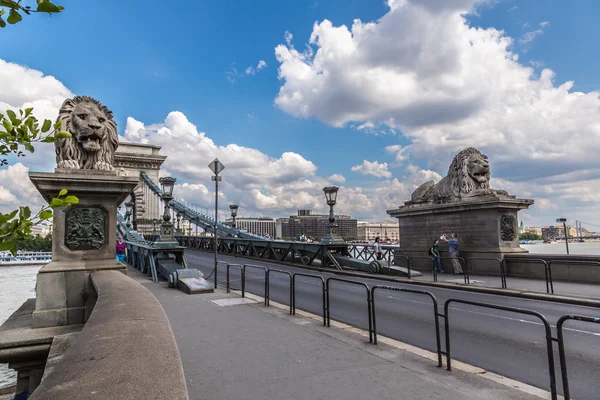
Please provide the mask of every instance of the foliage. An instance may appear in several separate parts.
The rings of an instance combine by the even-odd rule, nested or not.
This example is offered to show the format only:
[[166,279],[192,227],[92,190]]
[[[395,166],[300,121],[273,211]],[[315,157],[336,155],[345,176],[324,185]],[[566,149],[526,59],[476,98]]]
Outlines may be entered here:
[[[25,156],[24,150],[34,153],[33,143],[37,142],[52,143],[58,138],[67,138],[72,136],[69,132],[60,130],[61,126],[61,121],[57,121],[53,126],[51,120],[44,120],[41,127],[39,122],[36,117],[32,115],[33,108],[28,108],[24,110],[18,110],[19,116],[13,110],[7,110],[5,115],[0,112],[0,155],[5,155],[13,153],[18,157]],[[6,159],[0,159],[0,166],[9,164]]]
[[[18,114],[11,110],[7,110],[5,115],[0,112],[0,155],[16,154],[18,158],[24,156],[24,151],[34,152],[33,142],[52,143],[58,138],[70,138],[71,134],[65,131],[61,131],[61,122],[57,121],[53,126],[51,120],[44,120],[40,128],[40,123],[32,113],[32,107],[24,110],[18,110]],[[17,250],[16,243],[30,236],[32,227],[52,219],[53,215],[52,209],[78,203],[77,196],[67,196],[67,190],[63,189],[56,198],[52,199],[49,205],[42,207],[33,217],[29,207],[23,206],[6,214],[0,213],[0,251],[11,251],[14,255]],[[0,159],[0,166],[9,164],[6,159]]]
[[38,234],[35,237],[31,236],[20,240],[16,243],[15,247],[19,250],[23,251],[40,252],[52,252],[52,235],[50,234],[44,237],[43,237]]
[[[22,14],[31,15],[31,13],[46,13],[51,14],[60,12],[65,8],[54,4],[50,1],[46,0],[36,0],[37,6],[36,8],[22,5],[22,0],[0,0],[0,28],[5,28],[7,23],[13,25],[22,21]],[[8,8],[8,16],[5,17],[7,10]]]
[[67,196],[67,189],[62,189],[58,197],[52,199],[49,205],[42,207],[32,218],[29,206],[21,206],[18,210],[14,210],[6,214],[0,213],[0,251],[10,251],[13,255],[16,254],[18,242],[26,239],[31,236],[31,228],[53,218],[53,213],[51,209],[79,203],[78,197],[72,196]]
[[529,232],[524,232],[519,234],[519,240],[542,240],[542,238],[541,236],[536,234],[537,233]]

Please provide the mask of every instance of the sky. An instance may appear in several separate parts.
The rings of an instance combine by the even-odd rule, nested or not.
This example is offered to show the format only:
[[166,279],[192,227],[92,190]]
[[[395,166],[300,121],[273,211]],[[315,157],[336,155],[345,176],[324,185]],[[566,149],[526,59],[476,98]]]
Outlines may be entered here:
[[[34,15],[0,31],[0,111],[32,106],[37,117],[54,120],[64,99],[78,94],[95,97],[113,110],[122,140],[160,145],[167,159],[160,174],[177,177],[176,195],[206,208],[214,204],[214,190],[207,164],[217,156],[225,166],[219,204],[240,204],[239,215],[280,217],[295,214],[297,209],[327,210],[322,188],[332,183],[340,186],[336,212],[371,221],[389,219],[385,211],[402,205],[419,184],[445,176],[453,156],[466,147],[476,147],[490,158],[493,189],[503,189],[518,197],[535,199],[535,205],[519,214],[525,225],[552,225],[558,216],[581,221],[591,230],[600,223],[600,161],[600,54],[598,50],[600,3],[593,0],[570,2],[542,0],[394,0],[182,1],[171,4],[150,0],[141,3],[109,0],[100,3],[63,0],[64,11],[56,16]],[[28,171],[51,171],[55,165],[53,146],[40,144],[33,155],[11,160],[11,165],[0,168],[0,209],[6,211],[24,203],[39,207],[43,202],[27,178]]]

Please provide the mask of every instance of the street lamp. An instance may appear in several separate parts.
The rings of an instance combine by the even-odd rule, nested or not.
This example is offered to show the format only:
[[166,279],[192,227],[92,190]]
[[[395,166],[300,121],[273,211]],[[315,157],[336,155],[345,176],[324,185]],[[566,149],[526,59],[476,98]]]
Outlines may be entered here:
[[218,232],[217,228],[218,220],[218,182],[222,180],[222,177],[219,175],[225,167],[216,157],[208,166],[213,173],[215,175],[211,177],[211,180],[215,182],[215,205],[214,228],[214,287],[217,288],[217,276],[218,272],[217,263],[218,241]]
[[232,222],[232,226],[235,230],[236,226],[236,219],[237,213],[239,206],[234,204],[230,205],[229,206],[230,210],[231,210]]
[[567,224],[566,226],[567,219],[565,218],[560,218],[556,219],[557,224],[558,223],[562,223],[564,228],[565,242],[566,246],[566,250],[567,254],[569,254],[568,239]]
[[337,193],[340,187],[334,186],[330,186],[322,188],[325,194],[327,204],[330,208],[329,217],[328,222],[329,220],[328,233],[321,241],[322,244],[331,244],[344,243],[343,239],[337,234],[337,226],[335,223],[335,217],[333,208],[337,201]]
[[154,242],[157,246],[165,248],[178,247],[178,242],[174,240],[173,231],[173,223],[171,223],[171,215],[169,211],[169,205],[173,197],[173,190],[176,179],[171,177],[163,177],[159,179],[162,189],[162,199],[164,202],[164,212],[162,218],[162,222],[160,226],[160,234],[157,240]]
[[177,234],[180,235],[181,233],[180,224],[181,218],[181,214],[179,213],[176,214],[177,222]]
[[131,228],[131,224],[130,222],[133,211],[133,209],[134,203],[131,201],[125,203],[126,211],[125,215],[126,217],[126,225],[128,230],[132,229]]

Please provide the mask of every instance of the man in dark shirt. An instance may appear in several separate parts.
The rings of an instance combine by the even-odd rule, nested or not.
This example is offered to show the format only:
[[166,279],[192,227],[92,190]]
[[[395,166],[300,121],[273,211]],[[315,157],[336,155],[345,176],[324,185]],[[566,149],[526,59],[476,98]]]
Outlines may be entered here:
[[123,240],[123,236],[119,236],[118,240],[116,244],[116,260],[120,262],[125,262],[125,259],[127,251],[126,244]]

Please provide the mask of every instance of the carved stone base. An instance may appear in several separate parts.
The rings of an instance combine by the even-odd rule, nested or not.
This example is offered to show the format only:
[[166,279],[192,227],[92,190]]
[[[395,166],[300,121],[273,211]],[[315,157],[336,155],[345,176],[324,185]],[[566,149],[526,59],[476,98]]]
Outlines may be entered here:
[[115,256],[117,216],[117,207],[131,192],[138,182],[138,177],[116,176],[116,171],[70,170],[56,170],[56,173],[30,173],[30,179],[47,202],[59,194],[61,189],[67,189],[69,194],[79,197],[79,204],[56,209],[54,213],[52,237],[52,262],[45,266],[39,271],[36,289],[36,308],[33,314],[33,328],[85,323],[95,302],[95,292],[90,282],[89,274],[93,271],[105,269],[119,269],[125,271],[126,266],[116,261]]
[[[400,247],[396,254],[411,256],[427,256],[432,242],[446,232],[449,238],[452,233],[457,233],[460,243],[459,249],[461,257],[503,258],[504,254],[513,253],[527,253],[519,246],[518,233],[518,211],[527,208],[533,204],[533,200],[494,196],[471,197],[468,201],[446,204],[428,204],[405,206],[386,211],[390,216],[398,218],[400,231]],[[484,273],[499,273],[498,263],[473,261],[469,266],[470,271]],[[420,269],[431,269],[431,261],[414,259],[410,264]],[[448,249],[447,244],[440,242],[440,249],[443,253]],[[406,262],[399,257],[397,265],[404,266]]]

